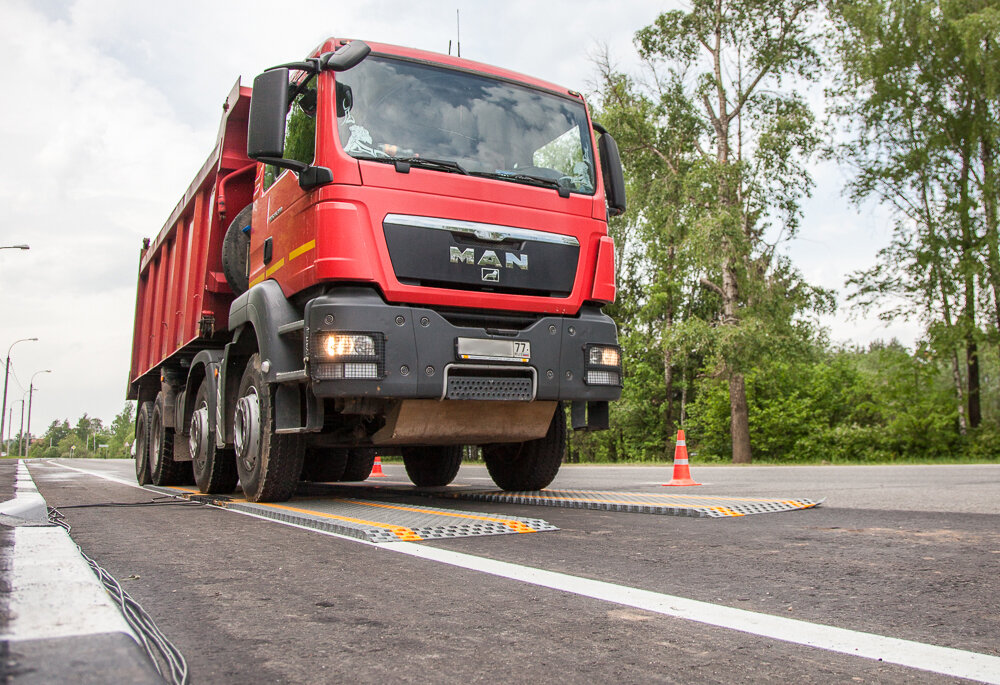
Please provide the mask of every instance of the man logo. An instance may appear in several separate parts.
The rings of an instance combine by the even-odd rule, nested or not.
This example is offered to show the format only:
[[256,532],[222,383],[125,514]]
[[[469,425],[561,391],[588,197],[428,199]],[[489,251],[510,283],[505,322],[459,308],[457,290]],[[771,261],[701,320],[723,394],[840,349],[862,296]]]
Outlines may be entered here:
[[500,270],[496,268],[483,268],[481,271],[481,280],[485,282],[499,283],[499,278]]
[[[451,245],[449,253],[450,263],[459,264],[478,265],[482,267],[491,267],[512,269],[516,268],[524,271],[528,270],[528,254],[502,251],[503,259],[493,250],[484,250],[478,259],[473,248],[462,249]],[[483,269],[484,279],[487,269]]]

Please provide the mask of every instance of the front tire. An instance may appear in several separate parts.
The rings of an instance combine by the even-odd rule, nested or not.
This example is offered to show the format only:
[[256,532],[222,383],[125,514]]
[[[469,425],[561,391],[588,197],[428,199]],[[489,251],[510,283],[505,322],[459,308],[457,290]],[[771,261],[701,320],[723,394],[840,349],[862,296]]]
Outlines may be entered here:
[[482,446],[483,457],[491,477],[500,488],[506,491],[521,491],[540,490],[548,486],[555,477],[561,464],[566,445],[566,420],[561,402],[556,409],[547,433],[543,438],[519,443],[501,443]]
[[344,482],[364,481],[369,477],[372,471],[376,454],[374,448],[353,448],[348,451],[347,462],[343,473],[338,480]]
[[301,479],[305,481],[320,482],[335,482],[341,480],[345,471],[348,460],[348,450],[342,448],[328,449],[312,447],[306,450],[304,464]]
[[274,425],[271,388],[264,378],[259,354],[255,353],[249,360],[240,384],[235,415],[236,464],[240,482],[247,499],[252,502],[286,501],[294,495],[303,468],[304,446],[302,438],[296,434],[275,434]]
[[209,494],[231,494],[235,489],[238,478],[234,451],[230,449],[221,449],[216,446],[213,416],[209,413],[210,384],[207,378],[201,384],[197,393],[189,431],[190,452],[192,456],[192,464],[195,482],[202,493]]
[[419,487],[438,487],[445,486],[452,482],[457,475],[462,461],[462,446],[410,447],[402,449],[402,454],[407,474],[413,484]]

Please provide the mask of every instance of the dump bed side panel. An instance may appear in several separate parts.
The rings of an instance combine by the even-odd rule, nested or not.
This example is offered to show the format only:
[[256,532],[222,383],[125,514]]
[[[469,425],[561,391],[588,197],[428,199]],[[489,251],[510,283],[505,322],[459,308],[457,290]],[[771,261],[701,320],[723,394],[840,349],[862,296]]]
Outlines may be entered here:
[[255,164],[245,156],[250,89],[240,87],[238,81],[226,101],[216,146],[162,229],[140,256],[128,397],[138,400],[140,380],[174,355],[194,354],[201,349],[221,346],[222,342],[214,332],[227,330],[229,308],[233,295],[222,272],[221,254],[224,235],[230,221],[252,198]]

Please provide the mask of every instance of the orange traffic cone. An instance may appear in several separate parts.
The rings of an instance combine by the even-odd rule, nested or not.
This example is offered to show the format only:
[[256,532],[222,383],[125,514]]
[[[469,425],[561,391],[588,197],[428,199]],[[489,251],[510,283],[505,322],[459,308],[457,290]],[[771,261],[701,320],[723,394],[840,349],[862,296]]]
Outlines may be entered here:
[[383,472],[382,467],[380,456],[375,456],[372,470],[369,477],[387,477],[385,473]]
[[674,459],[674,464],[673,479],[668,483],[662,485],[667,486],[691,486],[702,485],[693,480],[690,475],[688,454],[686,447],[685,435],[683,430],[679,430],[677,436]]

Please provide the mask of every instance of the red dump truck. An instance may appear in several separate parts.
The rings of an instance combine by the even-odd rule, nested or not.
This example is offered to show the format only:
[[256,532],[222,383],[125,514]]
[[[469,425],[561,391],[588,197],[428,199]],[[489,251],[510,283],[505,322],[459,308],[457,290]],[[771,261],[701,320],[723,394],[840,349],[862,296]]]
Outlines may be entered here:
[[375,454],[401,454],[410,479],[418,486],[443,486],[456,477],[465,445],[478,445],[493,480],[504,490],[544,489],[556,475],[565,449],[567,411],[574,430],[607,429],[608,403],[620,397],[622,377],[616,326],[601,308],[615,298],[614,249],[606,219],[625,210],[624,184],[617,147],[609,134],[591,119],[581,94],[536,79],[466,60],[383,44],[330,38],[303,60],[271,68],[256,78],[252,90],[237,83],[225,102],[217,144],[154,241],[145,241],[141,252],[128,397],[137,401],[136,472],[139,482],[167,485],[194,481],[204,493],[233,492],[238,481],[250,501],[280,501],[292,496],[300,480],[346,481],[367,479]]

